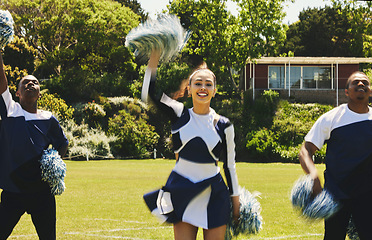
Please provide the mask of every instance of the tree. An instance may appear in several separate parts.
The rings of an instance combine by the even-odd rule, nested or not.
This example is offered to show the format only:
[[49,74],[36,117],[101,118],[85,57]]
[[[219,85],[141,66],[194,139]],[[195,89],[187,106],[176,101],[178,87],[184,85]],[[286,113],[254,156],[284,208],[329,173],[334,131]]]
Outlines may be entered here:
[[[40,62],[37,70],[39,75],[46,78],[53,74],[60,74],[63,70],[78,66],[82,69],[89,69],[96,73],[101,73],[107,71],[125,70],[125,64],[118,65],[118,62],[125,63],[131,61],[132,56],[124,46],[125,37],[128,32],[139,23],[139,17],[128,8],[116,2],[105,0],[98,1],[90,0],[10,0],[0,3],[0,7],[9,10],[13,16],[15,23],[15,32],[17,36],[25,38],[28,44],[37,50],[37,56]],[[118,59],[118,55],[123,57]]]
[[289,26],[287,33],[287,40],[281,51],[284,53],[290,51],[294,52],[296,56],[314,56],[343,57],[355,57],[372,56],[372,30],[371,22],[372,16],[371,12],[372,6],[372,2],[366,2],[362,4],[355,1],[343,0],[333,1],[333,5],[318,9],[319,8],[307,9],[302,11],[299,16],[299,21]]
[[129,8],[135,13],[140,16],[141,23],[146,21],[148,17],[148,13],[141,7],[140,3],[136,0],[114,0]]
[[3,55],[4,61],[8,66],[9,64],[12,68],[25,69],[28,73],[32,74],[34,72],[35,66],[36,50],[32,47],[29,46],[26,42],[24,38],[20,38],[17,36],[15,36],[12,42],[5,47]]
[[356,53],[360,53],[360,56],[372,57],[372,1],[341,0],[333,0],[333,7],[339,9],[339,13],[343,15],[349,21],[350,25],[350,29],[347,29],[353,37],[350,40],[350,48],[352,52]]
[[[229,20],[229,16],[226,7],[226,1],[208,0],[195,1],[191,0],[176,0],[171,2],[169,7],[169,11],[171,14],[175,14],[179,16],[182,24],[185,28],[192,31],[192,37],[190,38],[186,48],[189,55],[194,56],[199,56],[205,59],[210,67],[216,72],[220,71],[226,64],[228,48],[226,33]],[[195,65],[199,62],[196,60]]]
[[[36,50],[36,69],[34,73],[38,78],[51,79],[45,83],[52,93],[57,93],[68,102],[85,100],[89,100],[98,95],[110,93],[104,92],[108,88],[102,88],[102,81],[111,82],[130,82],[137,77],[133,55],[124,45],[127,33],[139,24],[139,17],[128,8],[117,2],[106,0],[97,1],[93,0],[10,0],[0,2],[0,7],[8,9],[11,13],[15,22],[15,35],[24,38],[27,44]],[[124,86],[129,84],[116,83],[117,85]],[[110,76],[105,78],[101,76]]]
[[282,23],[285,15],[283,9],[283,5],[287,0],[235,0],[239,7],[238,23],[236,33],[232,35],[232,41],[234,44],[234,49],[231,53],[235,59],[236,64],[237,64],[241,70],[245,65],[248,58],[252,59],[264,56],[277,56],[279,53],[279,47],[286,38],[285,33],[288,27]]
[[[253,58],[260,57],[264,55],[272,55],[277,53],[277,46],[285,37],[285,29],[281,22],[284,16],[282,4],[285,0],[235,0],[239,8],[239,15],[236,17],[227,11],[226,0],[202,0],[198,1],[186,0],[173,0],[169,6],[169,12],[179,16],[184,27],[188,29],[192,30],[193,34],[187,45],[188,54],[191,56],[198,56],[204,59],[215,73],[217,74],[219,79],[230,79],[230,85],[236,88],[232,73],[234,69],[239,71],[244,67],[248,58]],[[225,81],[223,85],[229,85]]]
[[357,53],[350,50],[350,41],[353,37],[350,31],[351,25],[346,17],[340,13],[338,8],[334,8],[327,6],[326,8],[320,9],[315,8],[302,11],[299,16],[299,22],[292,24],[287,33],[287,42],[283,52],[292,51],[294,52],[296,56],[345,56],[360,56],[361,52]]

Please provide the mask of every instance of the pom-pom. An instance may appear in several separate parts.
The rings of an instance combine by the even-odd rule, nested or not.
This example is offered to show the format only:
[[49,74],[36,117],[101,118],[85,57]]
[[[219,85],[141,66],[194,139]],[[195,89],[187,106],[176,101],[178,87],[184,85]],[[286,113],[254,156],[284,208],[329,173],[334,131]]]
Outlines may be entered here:
[[61,195],[64,191],[65,189],[64,178],[66,175],[66,165],[61,158],[57,151],[53,149],[46,149],[48,150],[44,150],[44,152],[40,161],[41,173],[42,180],[48,182],[48,183],[51,188],[51,192],[55,195]]
[[292,189],[291,196],[292,205],[301,211],[303,216],[309,219],[327,219],[339,210],[339,203],[335,201],[332,195],[325,189],[319,194],[314,198],[312,198],[312,191],[314,182],[310,175],[307,175],[297,180]]
[[261,230],[263,221],[261,214],[260,216],[261,210],[261,206],[256,197],[258,197],[259,193],[251,193],[243,187],[240,192],[240,198],[239,196],[240,206],[240,218],[238,224],[234,224],[232,214],[229,224],[228,222],[225,238],[227,240],[232,239],[232,236],[237,236],[240,234],[246,235],[253,234],[257,234]]
[[360,240],[360,239],[355,226],[354,223],[352,216],[351,215],[347,229],[347,234],[350,240]]
[[161,52],[160,61],[166,62],[172,60],[183,48],[190,36],[190,31],[186,31],[181,25],[179,19],[173,15],[163,15],[156,20],[149,19],[144,23],[133,29],[127,34],[125,45],[132,50],[139,61],[145,61],[149,59],[151,52],[155,49]]
[[14,22],[12,17],[9,11],[0,10],[0,49],[3,49],[6,45],[12,41],[14,33],[14,29],[13,26]]

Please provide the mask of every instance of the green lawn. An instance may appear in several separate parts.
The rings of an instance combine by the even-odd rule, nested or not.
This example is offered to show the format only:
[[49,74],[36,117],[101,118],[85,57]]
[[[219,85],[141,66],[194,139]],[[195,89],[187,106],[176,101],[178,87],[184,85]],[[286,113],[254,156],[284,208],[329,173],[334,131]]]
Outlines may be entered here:
[[[172,226],[166,225],[161,225],[149,212],[142,199],[143,194],[163,185],[176,161],[170,160],[114,160],[112,161],[91,161],[87,162],[67,161],[66,191],[62,195],[57,197],[57,239],[169,239],[173,238]],[[292,208],[289,198],[292,185],[303,174],[299,164],[277,164],[237,163],[237,168],[240,185],[252,192],[257,191],[261,193],[262,214],[264,221],[263,229],[257,236],[250,236],[250,239],[322,239],[323,227],[323,222],[308,222],[299,216]],[[36,233],[31,222],[29,215],[24,215],[9,239],[37,239]],[[324,171],[324,165],[318,165],[320,172]],[[202,239],[200,233],[197,239]],[[237,239],[247,239],[243,236]]]

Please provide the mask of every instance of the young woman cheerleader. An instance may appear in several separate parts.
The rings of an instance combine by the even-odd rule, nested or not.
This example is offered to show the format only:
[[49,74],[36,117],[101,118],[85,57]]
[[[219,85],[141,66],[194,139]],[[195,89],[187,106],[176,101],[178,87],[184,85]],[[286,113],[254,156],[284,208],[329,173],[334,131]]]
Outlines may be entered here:
[[[164,221],[172,223],[174,227],[174,235],[176,240],[185,239],[196,239],[197,233],[199,227],[203,229],[204,239],[209,240],[223,240],[226,232],[226,225],[230,219],[231,205],[233,209],[233,217],[235,221],[239,221],[239,188],[235,165],[235,155],[234,128],[230,121],[225,117],[219,115],[209,106],[216,93],[216,78],[213,72],[205,66],[200,66],[190,75],[187,90],[192,99],[193,107],[189,109],[179,102],[162,93],[159,97],[155,93],[156,72],[160,56],[160,51],[152,51],[145,75],[142,98],[147,100],[147,93],[156,105],[170,117],[172,138],[177,161],[164,187],[156,191],[144,195],[145,201],[152,213]],[[218,164],[219,160],[223,160],[227,186],[222,178]]]

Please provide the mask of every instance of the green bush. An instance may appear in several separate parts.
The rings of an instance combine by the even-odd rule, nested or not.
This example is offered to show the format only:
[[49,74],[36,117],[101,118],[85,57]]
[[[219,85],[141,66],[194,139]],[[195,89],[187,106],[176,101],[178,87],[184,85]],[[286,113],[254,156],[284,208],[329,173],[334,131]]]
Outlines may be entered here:
[[99,128],[102,124],[106,115],[106,113],[103,107],[93,101],[92,102],[88,102],[88,103],[84,105],[83,111],[84,117],[85,122],[91,127]]
[[127,95],[133,95],[133,91],[138,91],[132,87],[131,84],[136,82],[132,73],[125,74],[120,72],[114,73],[106,73],[98,74],[93,72],[88,69],[81,69],[76,67],[65,71],[60,75],[51,77],[51,79],[45,83],[46,88],[53,92],[57,93],[69,102],[88,101],[96,100],[101,96],[109,97]]
[[41,97],[38,101],[38,107],[42,109],[50,111],[56,116],[59,121],[63,121],[68,120],[73,118],[74,109],[70,106],[68,106],[64,100],[60,98],[55,95],[47,93],[47,91],[42,91],[41,93]]
[[279,100],[279,93],[275,91],[271,90],[265,90],[262,95],[253,102],[249,107],[248,111],[251,116],[251,122],[252,128],[259,127],[270,127],[273,121],[273,117],[277,108],[277,107]]
[[261,129],[257,131],[248,132],[247,136],[247,142],[246,146],[252,157],[258,158],[260,159],[264,159],[267,161],[272,161],[275,159],[270,159],[273,157],[273,153],[276,147],[276,143],[275,136],[271,130],[264,128]]
[[154,131],[155,129],[152,125],[148,124],[145,119],[131,115],[130,113],[125,110],[120,110],[117,115],[109,119],[108,126],[108,133],[112,136],[116,136],[117,140],[111,144],[114,154],[119,156],[126,157],[136,157],[145,158],[150,156],[159,139],[159,135]]
[[7,78],[8,82],[9,89],[13,96],[14,98],[16,92],[19,81],[25,76],[28,75],[27,70],[23,69],[24,70],[20,70],[17,66],[13,69],[10,65],[5,65],[4,68],[5,74]]
[[[86,125],[95,131],[101,131],[116,139],[110,142],[110,146],[106,148],[111,148],[113,154],[117,157],[123,157],[127,158],[134,157],[149,157],[153,149],[157,147],[159,136],[155,131],[155,128],[148,122],[149,116],[148,117],[149,111],[147,104],[145,104],[140,100],[125,96],[121,97],[112,97],[108,98],[97,96],[97,101],[76,104],[74,109],[76,109],[74,117],[79,124]],[[80,145],[75,148],[77,152],[82,151]]]
[[91,128],[86,124],[82,123],[77,125],[73,120],[69,120],[61,123],[64,132],[69,141],[69,144],[67,156],[71,159],[84,159],[88,156],[89,159],[98,159],[113,158],[110,147],[110,143],[114,142],[117,138],[114,136],[107,136],[102,130],[98,129]]
[[[300,148],[304,140],[304,138],[315,122],[322,114],[332,109],[333,106],[317,104],[290,104],[288,101],[282,100],[277,105],[276,113],[270,118],[272,118],[272,122],[265,122],[265,126],[259,126],[258,130],[253,130],[246,135],[246,147],[250,155],[261,161],[272,161],[297,162]],[[325,146],[320,151],[315,154],[315,160],[318,162],[324,162],[325,152]],[[256,109],[273,109],[273,107],[267,105],[272,103],[272,101],[265,101],[260,101],[260,107]],[[268,114],[257,113],[256,119],[261,119],[263,122],[262,116],[267,120]]]

